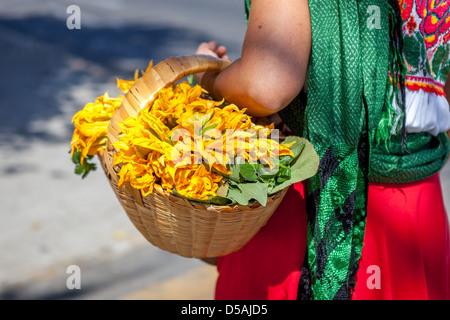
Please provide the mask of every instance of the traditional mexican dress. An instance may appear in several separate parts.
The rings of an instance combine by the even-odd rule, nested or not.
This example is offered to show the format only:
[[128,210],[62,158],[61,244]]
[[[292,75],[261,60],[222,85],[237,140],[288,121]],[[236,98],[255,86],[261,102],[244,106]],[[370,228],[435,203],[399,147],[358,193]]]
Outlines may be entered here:
[[[407,134],[409,152],[405,153],[397,142],[381,142],[374,147],[371,154],[367,206],[367,214],[364,231],[364,242],[352,292],[351,299],[450,299],[450,249],[449,222],[443,199],[439,173],[447,158],[449,146],[445,132],[450,129],[450,115],[449,106],[443,89],[450,66],[450,4],[446,1],[426,1],[400,0],[400,5],[403,21],[404,59],[407,70],[405,112],[404,124]],[[306,252],[308,248],[308,194],[305,181],[294,185],[288,191],[285,198],[269,221],[251,241],[238,251],[218,259],[217,267],[219,274],[216,287],[216,299],[299,299],[302,273],[309,272],[305,265]],[[403,121],[397,100],[392,99],[392,107],[399,115],[392,118],[390,130],[396,140],[395,132]],[[315,13],[310,0],[310,8],[313,19]],[[313,242],[319,250],[324,251],[318,242]],[[440,159],[432,162],[426,159]],[[334,163],[328,160],[328,167]]]

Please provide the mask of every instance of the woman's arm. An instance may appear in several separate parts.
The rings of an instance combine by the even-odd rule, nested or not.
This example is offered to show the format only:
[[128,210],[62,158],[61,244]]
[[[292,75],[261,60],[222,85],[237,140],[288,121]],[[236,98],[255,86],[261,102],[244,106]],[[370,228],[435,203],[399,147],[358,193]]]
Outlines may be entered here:
[[[228,102],[233,103],[242,108],[247,108],[248,113],[254,116],[266,116],[277,112],[289,104],[298,94],[306,82],[311,45],[311,30],[308,0],[253,0],[241,57],[220,73],[208,72],[202,75],[201,84],[213,97],[218,99],[225,98]],[[211,55],[223,56],[223,46],[219,51],[218,53],[211,50]]]

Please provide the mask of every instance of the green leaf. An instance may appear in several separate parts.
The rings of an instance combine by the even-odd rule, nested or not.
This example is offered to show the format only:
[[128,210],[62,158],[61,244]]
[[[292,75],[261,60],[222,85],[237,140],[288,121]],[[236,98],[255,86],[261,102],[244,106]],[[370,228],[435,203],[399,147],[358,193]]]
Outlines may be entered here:
[[211,197],[209,200],[211,204],[220,205],[229,205],[233,203],[233,201],[232,200],[225,197],[217,196],[218,195]]
[[227,198],[241,205],[248,205],[250,199],[236,186],[232,186],[230,185],[227,196]]
[[306,139],[294,136],[290,136],[282,143],[288,143],[295,142],[291,147],[294,157],[288,156],[284,156],[279,159],[275,158],[271,160],[272,170],[268,165],[244,163],[240,163],[235,159],[234,165],[230,165],[226,168],[232,173],[228,177],[228,189],[227,198],[242,205],[247,205],[250,201],[255,200],[259,202],[263,205],[266,205],[268,196],[278,192],[290,185],[309,178],[313,176],[318,171],[319,158],[311,143]]
[[255,164],[248,163],[244,163],[239,165],[239,172],[245,181],[248,181],[253,182],[257,180],[259,175],[261,165],[257,163]]
[[75,174],[81,175],[83,173],[84,169],[84,167],[82,165],[78,164],[75,167]]
[[285,165],[289,165],[292,161],[295,158],[289,155],[285,155],[280,157],[280,164]]
[[256,182],[240,183],[233,185],[231,183],[228,192],[227,198],[232,200],[242,205],[248,205],[251,200],[257,200],[260,204],[264,206],[267,204],[268,190],[268,184],[263,182]]
[[[74,152],[71,158],[73,163],[78,164],[80,163],[81,154],[83,154],[79,151],[74,151]],[[72,150],[69,150],[69,154],[71,151]]]
[[239,182],[243,182],[243,179],[240,174],[240,165],[242,164],[239,159],[235,158],[233,164],[227,164],[227,170],[231,172],[231,175],[228,176],[228,178],[234,181]]
[[257,200],[260,204],[264,206],[267,204],[268,190],[268,184],[263,182],[256,182],[252,183],[243,183],[238,185],[238,187],[241,191],[249,200],[253,199]]
[[[89,163],[88,160],[92,160],[93,156],[89,156],[85,158],[83,164],[81,164],[81,152],[79,151],[74,151],[72,158],[73,163],[76,165],[74,170],[75,174],[80,175],[81,175],[82,179],[84,179],[90,171],[92,171],[96,170],[96,165],[92,163]],[[69,153],[71,152],[70,150]]]
[[282,167],[281,165],[276,176],[276,179],[277,183],[281,183],[287,181],[291,178],[291,168],[283,165]]
[[261,166],[259,174],[261,178],[265,181],[271,180],[275,181],[275,177],[277,176],[279,170],[280,162],[278,159],[274,158],[271,160],[271,164],[273,165],[272,169],[269,165],[265,165]]
[[[317,173],[319,162],[319,157],[312,144],[308,140],[304,138],[296,137],[293,136],[286,138],[285,142],[287,141],[292,142],[294,139],[296,142],[292,147],[295,156],[298,151],[298,154],[290,164],[291,176],[288,180],[286,180],[281,183],[271,186],[268,191],[269,195],[274,194],[293,184],[307,179],[312,177]],[[297,146],[294,148],[295,144]]]
[[186,77],[186,81],[192,86],[190,87],[194,87],[197,83],[193,74],[190,75]]
[[85,159],[84,168],[84,172],[82,176],[82,179],[84,179],[90,171],[92,171],[96,170],[96,165],[94,164],[88,163]]

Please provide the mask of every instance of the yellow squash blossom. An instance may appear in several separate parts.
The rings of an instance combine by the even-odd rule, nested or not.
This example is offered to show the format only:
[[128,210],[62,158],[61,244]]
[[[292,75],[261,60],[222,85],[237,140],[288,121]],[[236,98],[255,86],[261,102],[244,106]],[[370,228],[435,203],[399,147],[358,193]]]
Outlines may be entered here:
[[208,171],[204,165],[202,165],[191,167],[193,168],[182,168],[177,171],[175,181],[177,192],[183,196],[184,196],[201,200],[207,200],[209,196],[214,196],[218,188],[218,183],[222,178],[220,175],[213,172]]
[[84,108],[75,114],[72,120],[74,124],[74,130],[71,142],[71,153],[72,157],[75,151],[81,151],[81,156],[80,163],[83,164],[84,159],[88,156],[94,155],[98,153],[98,151],[104,149],[107,141],[106,137],[110,119],[119,106],[120,106],[124,97],[110,98],[107,92],[102,96],[97,98],[95,102],[86,104]]
[[[80,162],[82,165],[86,157],[96,155],[100,150],[105,149],[107,141],[107,130],[112,116],[122,103],[124,96],[119,96],[113,99],[107,92],[102,96],[96,98],[95,102],[86,104],[83,109],[77,112],[74,116],[72,120],[74,124],[74,130],[71,142],[71,156],[73,156],[75,151],[81,152]],[[129,80],[117,79],[117,87],[124,93],[128,92],[131,87],[138,78],[139,73],[137,69],[133,80]],[[148,70],[152,68],[152,60],[147,69]]]

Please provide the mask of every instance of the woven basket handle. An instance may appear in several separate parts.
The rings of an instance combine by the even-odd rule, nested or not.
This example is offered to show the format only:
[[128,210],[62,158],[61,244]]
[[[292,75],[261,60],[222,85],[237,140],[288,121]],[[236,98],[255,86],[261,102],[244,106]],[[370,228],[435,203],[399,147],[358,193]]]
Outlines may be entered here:
[[117,141],[121,131],[117,123],[122,122],[128,118],[137,115],[141,109],[148,105],[153,103],[160,89],[167,87],[187,76],[193,74],[208,71],[221,71],[231,63],[230,61],[219,59],[206,55],[194,55],[190,56],[172,57],[162,61],[152,68],[144,73],[142,77],[137,80],[127,93],[121,105],[111,119],[108,129],[108,139],[109,145]]

